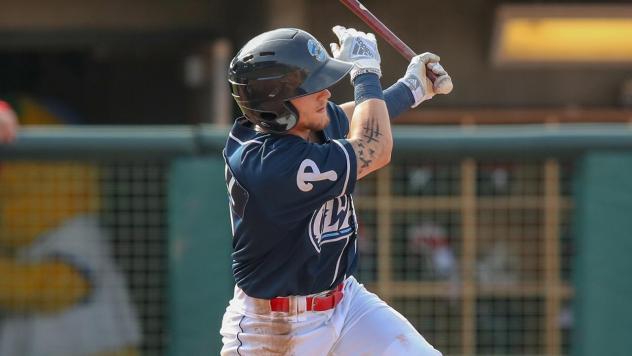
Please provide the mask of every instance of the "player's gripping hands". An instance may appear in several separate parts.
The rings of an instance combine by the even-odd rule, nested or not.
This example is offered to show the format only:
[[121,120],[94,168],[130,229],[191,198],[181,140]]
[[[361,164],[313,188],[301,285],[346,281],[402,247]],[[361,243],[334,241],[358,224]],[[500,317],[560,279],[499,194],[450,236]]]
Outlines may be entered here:
[[358,31],[353,28],[347,28],[338,25],[333,27],[332,30],[337,37],[340,44],[335,43],[331,43],[330,46],[334,58],[344,61],[351,62],[354,66],[350,73],[352,83],[356,76],[365,73],[374,73],[381,77],[380,56],[378,51],[376,37],[371,33],[366,33]]
[[[439,62],[441,58],[435,54],[429,52],[425,52],[412,58],[405,74],[399,81],[406,85],[411,91],[414,97],[415,101],[411,107],[415,107],[424,101],[431,99],[435,94],[447,94],[452,91],[453,87],[451,78]],[[426,68],[430,69],[436,76],[434,83],[428,77],[426,73]]]

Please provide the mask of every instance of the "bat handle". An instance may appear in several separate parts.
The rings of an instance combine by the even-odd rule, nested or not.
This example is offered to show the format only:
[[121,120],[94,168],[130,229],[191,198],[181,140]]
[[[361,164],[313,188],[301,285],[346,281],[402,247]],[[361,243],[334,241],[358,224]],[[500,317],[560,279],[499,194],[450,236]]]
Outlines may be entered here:
[[437,77],[433,71],[428,68],[426,68],[426,74],[429,79],[434,83],[437,78]]
[[[412,60],[413,57],[417,55],[412,49],[401,40],[393,39],[390,37],[383,38],[392,46],[395,48],[398,53],[399,53],[408,61]],[[437,77],[433,71],[426,67],[426,74],[429,79],[434,83]]]

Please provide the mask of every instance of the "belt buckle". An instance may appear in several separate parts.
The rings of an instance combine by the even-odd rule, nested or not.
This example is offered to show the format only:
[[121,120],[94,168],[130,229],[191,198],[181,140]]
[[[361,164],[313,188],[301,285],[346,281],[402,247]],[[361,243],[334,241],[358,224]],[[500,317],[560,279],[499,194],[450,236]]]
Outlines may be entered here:
[[322,300],[322,299],[327,297],[331,291],[332,290],[329,290],[325,291],[312,295],[311,300],[311,304],[310,306],[312,311],[317,311],[316,307],[318,302],[318,300]]
[[311,310],[314,311],[324,311],[332,308],[326,307],[322,306],[323,302],[325,302],[327,297],[323,296],[316,296],[318,297],[313,297],[311,303]]
[[[342,287],[338,286],[336,288],[313,295],[311,301],[311,310],[316,311],[323,311],[327,310],[332,309],[340,302],[343,297]],[[326,307],[324,306],[319,310],[316,309],[317,305],[320,300],[323,303],[327,302],[328,304]]]

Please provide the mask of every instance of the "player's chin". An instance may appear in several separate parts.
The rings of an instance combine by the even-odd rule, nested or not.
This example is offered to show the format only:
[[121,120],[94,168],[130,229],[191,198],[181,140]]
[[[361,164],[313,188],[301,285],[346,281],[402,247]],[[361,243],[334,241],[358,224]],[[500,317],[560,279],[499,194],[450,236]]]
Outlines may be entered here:
[[320,113],[318,122],[319,124],[319,125],[318,129],[321,130],[325,128],[329,125],[330,121],[329,116],[328,116],[326,111],[322,113]]
[[311,115],[310,115],[308,120],[305,120],[305,124],[308,129],[315,131],[320,131],[327,127],[330,121],[329,117],[326,112],[315,112]]

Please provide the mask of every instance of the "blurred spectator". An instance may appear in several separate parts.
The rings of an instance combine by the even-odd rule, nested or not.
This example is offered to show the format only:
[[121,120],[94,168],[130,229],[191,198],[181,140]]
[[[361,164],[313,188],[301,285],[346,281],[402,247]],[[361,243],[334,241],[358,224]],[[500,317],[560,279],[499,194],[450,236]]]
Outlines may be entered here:
[[18,122],[15,113],[7,102],[0,100],[0,143],[7,143],[11,142],[15,139],[16,133],[18,129]]
[[432,271],[435,277],[439,279],[454,281],[458,281],[459,275],[457,260],[453,251],[449,244],[449,239],[446,229],[442,226],[433,222],[426,221],[417,225],[411,226],[408,230],[408,239],[407,250],[417,255],[425,257],[429,264],[425,267]]
[[407,233],[407,250],[416,257],[426,261],[426,265],[424,269],[430,271],[434,279],[447,281],[449,284],[449,295],[452,302],[456,301],[460,292],[460,279],[458,262],[453,249],[449,243],[450,239],[446,228],[438,223],[428,221],[424,221],[417,225],[410,226]]
[[477,263],[477,278],[480,284],[514,284],[520,281],[520,273],[521,254],[511,248],[509,244],[503,240],[497,240],[483,252]]
[[408,188],[409,192],[417,193],[422,191],[430,185],[432,179],[437,177],[433,177],[434,173],[432,167],[428,166],[413,167],[408,173]]

